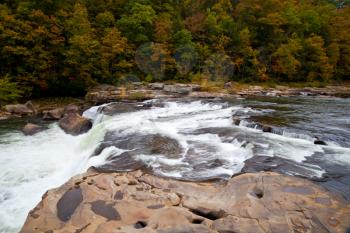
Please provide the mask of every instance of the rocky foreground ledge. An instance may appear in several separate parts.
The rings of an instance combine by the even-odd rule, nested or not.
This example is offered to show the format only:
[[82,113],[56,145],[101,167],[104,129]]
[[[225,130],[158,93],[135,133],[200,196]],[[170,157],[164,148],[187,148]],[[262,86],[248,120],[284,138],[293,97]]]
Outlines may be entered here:
[[59,188],[48,191],[43,197],[41,202],[29,214],[25,224],[22,229],[22,233],[36,232],[55,233],[86,233],[90,232],[99,233],[134,233],[142,232],[149,233],[153,232],[164,233],[204,233],[208,232],[223,233],[245,233],[274,232],[278,233],[293,232],[313,232],[317,233],[330,232],[346,232],[350,227],[350,205],[340,197],[335,196],[309,181],[298,178],[268,172],[262,173],[250,173],[239,175],[226,182],[212,183],[208,182],[194,183],[161,178],[138,171],[127,173],[99,173],[91,170],[87,173],[75,177]]

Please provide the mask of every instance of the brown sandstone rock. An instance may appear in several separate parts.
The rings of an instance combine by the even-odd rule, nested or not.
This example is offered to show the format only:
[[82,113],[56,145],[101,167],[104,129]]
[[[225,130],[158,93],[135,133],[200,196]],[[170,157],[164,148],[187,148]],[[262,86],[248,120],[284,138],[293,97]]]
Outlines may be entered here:
[[91,170],[87,173],[73,178],[60,188],[48,191],[35,209],[29,213],[27,220],[21,231],[22,233],[45,232],[124,233],[142,232],[147,233],[166,233],[187,232],[210,233],[237,232],[241,233],[254,232],[313,232],[317,233],[330,232],[345,232],[350,226],[350,205],[340,197],[331,194],[309,181],[298,178],[280,175],[275,173],[259,173],[243,174],[235,177],[225,183],[211,183],[207,182],[195,183],[165,179],[145,174],[141,172],[100,174]]
[[73,135],[78,135],[84,133],[85,133],[90,130],[92,126],[92,122],[88,119],[83,117],[76,113],[72,113],[74,114],[66,114],[59,122],[59,126],[67,133]]

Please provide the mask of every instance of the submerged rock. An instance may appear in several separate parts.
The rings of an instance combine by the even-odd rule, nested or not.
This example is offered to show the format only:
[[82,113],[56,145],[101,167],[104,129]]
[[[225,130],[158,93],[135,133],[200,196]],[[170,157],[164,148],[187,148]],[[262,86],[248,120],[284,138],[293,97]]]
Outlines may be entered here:
[[268,172],[260,173],[243,174],[232,178],[225,183],[212,183],[208,182],[194,183],[161,178],[138,171],[129,173],[97,173],[91,170],[90,172],[73,178],[63,186],[49,191],[34,210],[30,212],[22,229],[21,233],[42,232],[110,232],[126,233],[135,232],[170,232],[196,232],[200,233],[211,232],[237,232],[241,233],[252,232],[316,232],[320,233],[337,232],[345,232],[350,226],[350,204],[339,197],[335,196],[307,180]]
[[103,141],[93,154],[93,156],[98,156],[105,149],[114,146],[127,151],[120,154],[111,154],[107,159],[108,163],[95,168],[102,172],[109,172],[132,171],[146,167],[145,161],[139,158],[140,155],[151,158],[154,156],[159,157],[164,157],[170,159],[179,159],[182,155],[183,149],[177,140],[169,137],[158,134],[142,135],[144,134],[133,134],[125,135],[119,132],[107,132]]
[[73,135],[78,135],[84,133],[85,133],[91,129],[92,127],[92,122],[88,119],[79,115],[80,114],[74,113],[76,114],[66,114],[59,122],[59,126],[67,133]]
[[35,124],[29,123],[27,123],[22,130],[22,131],[24,134],[25,135],[30,136],[38,133],[44,130],[45,129],[41,126]]

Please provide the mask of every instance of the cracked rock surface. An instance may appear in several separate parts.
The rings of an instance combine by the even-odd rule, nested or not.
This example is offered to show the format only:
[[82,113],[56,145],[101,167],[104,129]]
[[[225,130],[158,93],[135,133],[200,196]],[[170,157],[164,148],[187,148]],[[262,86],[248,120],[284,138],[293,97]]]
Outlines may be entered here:
[[317,233],[330,232],[346,232],[350,227],[350,204],[343,199],[328,192],[309,181],[269,172],[259,173],[249,173],[236,176],[225,182],[209,182],[193,183],[162,178],[147,174],[140,171],[125,173],[101,173],[91,170],[85,174],[74,177],[61,187],[48,191],[43,197],[41,202],[30,212],[21,232],[26,233],[36,232],[51,233],[136,233],[140,232],[149,233],[221,233],[298,232],[313,232]]

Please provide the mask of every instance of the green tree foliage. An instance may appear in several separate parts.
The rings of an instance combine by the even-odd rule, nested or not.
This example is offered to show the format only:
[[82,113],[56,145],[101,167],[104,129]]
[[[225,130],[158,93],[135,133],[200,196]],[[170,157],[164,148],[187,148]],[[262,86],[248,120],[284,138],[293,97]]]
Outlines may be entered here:
[[153,22],[156,17],[156,13],[152,7],[152,6],[135,2],[133,2],[130,7],[130,11],[125,14],[118,20],[117,24],[120,29],[130,41],[134,42],[138,44],[140,43],[149,41],[153,39]]
[[0,78],[0,104],[1,104],[16,100],[21,97],[24,93],[24,90],[21,90],[18,84],[19,83],[13,82],[12,83],[8,75],[7,75],[4,77]]
[[[350,8],[349,1],[339,0],[316,1],[312,0],[297,1],[293,0],[248,0],[242,1],[220,0],[89,0],[4,0],[0,6],[0,74],[2,89],[13,90],[15,86],[28,87],[32,95],[82,95],[88,87],[99,83],[118,83],[122,77],[137,76],[144,80],[173,79],[189,80],[195,74],[203,74],[218,67],[215,77],[225,69],[225,79],[248,81],[259,81],[272,80],[288,82],[350,80]],[[138,56],[144,64],[135,60],[141,51],[151,56]]]

